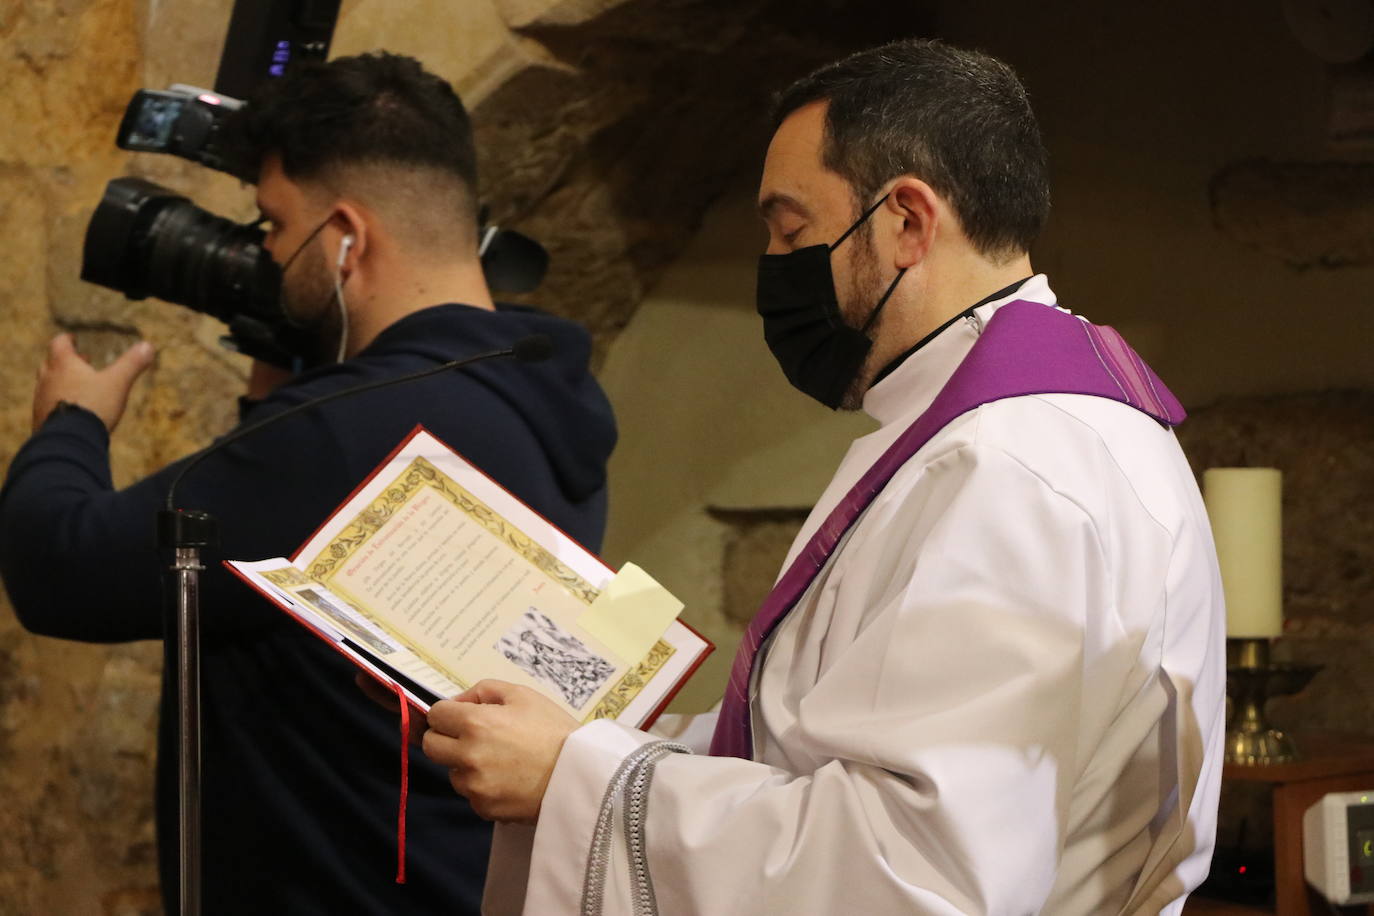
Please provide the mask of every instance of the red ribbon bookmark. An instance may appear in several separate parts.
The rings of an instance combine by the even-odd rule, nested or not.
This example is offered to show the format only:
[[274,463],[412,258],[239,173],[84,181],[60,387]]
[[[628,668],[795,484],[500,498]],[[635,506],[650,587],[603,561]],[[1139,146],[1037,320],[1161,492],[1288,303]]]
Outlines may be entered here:
[[397,871],[395,882],[399,884],[405,884],[406,813],[408,797],[409,725],[409,702],[402,687],[398,684],[393,684],[400,704],[400,734],[401,738],[400,779],[400,790],[397,829]]

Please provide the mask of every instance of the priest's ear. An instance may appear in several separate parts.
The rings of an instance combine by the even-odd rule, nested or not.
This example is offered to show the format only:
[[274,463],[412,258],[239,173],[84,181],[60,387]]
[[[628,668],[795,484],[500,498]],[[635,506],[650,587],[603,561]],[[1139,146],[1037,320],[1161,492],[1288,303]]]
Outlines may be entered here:
[[908,269],[919,265],[927,256],[939,233],[947,230],[951,224],[957,227],[957,222],[947,202],[925,182],[912,176],[903,176],[894,183],[882,209],[895,218],[890,224],[896,227],[893,251],[893,266],[898,269]]

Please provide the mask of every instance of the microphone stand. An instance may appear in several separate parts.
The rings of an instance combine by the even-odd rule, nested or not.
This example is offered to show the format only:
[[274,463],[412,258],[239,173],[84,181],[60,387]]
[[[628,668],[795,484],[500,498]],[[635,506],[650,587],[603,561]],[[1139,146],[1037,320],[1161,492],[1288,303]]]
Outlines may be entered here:
[[243,438],[292,415],[339,398],[439,374],[488,359],[511,356],[522,362],[540,362],[552,354],[552,345],[547,335],[535,334],[517,341],[510,347],[443,363],[430,369],[337,391],[299,404],[257,422],[243,426],[190,458],[170,483],[165,503],[157,518],[159,547],[170,554],[165,580],[164,629],[164,671],[176,671],[173,690],[178,711],[179,883],[180,916],[199,916],[201,909],[201,754],[200,725],[200,575],[204,570],[201,551],[218,546],[218,522],[205,511],[176,509],[176,491],[183,478],[206,457]]
[[178,710],[177,743],[179,818],[179,913],[183,916],[198,916],[201,911],[200,851],[201,819],[199,602],[202,550],[216,546],[218,536],[216,520],[205,512],[162,509],[157,518],[159,547],[171,555],[166,577],[164,619],[164,670],[176,672],[172,690]]

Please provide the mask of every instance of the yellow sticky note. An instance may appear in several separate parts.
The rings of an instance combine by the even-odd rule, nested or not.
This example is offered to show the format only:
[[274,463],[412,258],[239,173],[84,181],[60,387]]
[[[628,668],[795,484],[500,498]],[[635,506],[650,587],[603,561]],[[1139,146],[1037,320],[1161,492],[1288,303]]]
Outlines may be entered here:
[[579,619],[579,625],[627,663],[633,664],[642,659],[682,610],[683,604],[645,572],[634,564],[626,563]]

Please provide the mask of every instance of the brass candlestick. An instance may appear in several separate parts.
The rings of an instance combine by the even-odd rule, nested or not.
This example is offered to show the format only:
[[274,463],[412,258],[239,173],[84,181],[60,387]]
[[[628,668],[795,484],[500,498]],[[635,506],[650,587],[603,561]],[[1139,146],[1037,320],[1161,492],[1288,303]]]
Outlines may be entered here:
[[1300,753],[1291,735],[1270,726],[1265,716],[1265,706],[1269,697],[1295,694],[1303,689],[1319,671],[1321,666],[1271,662],[1269,653],[1270,644],[1268,639],[1228,639],[1227,695],[1231,700],[1231,714],[1227,725],[1225,762],[1234,764],[1249,765],[1268,765],[1292,762],[1300,758]]

